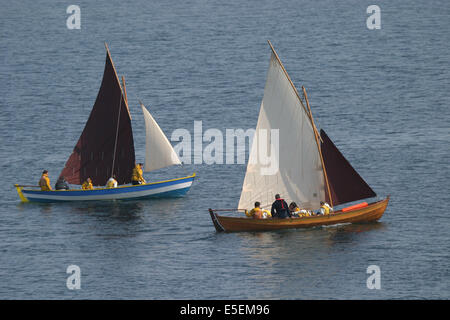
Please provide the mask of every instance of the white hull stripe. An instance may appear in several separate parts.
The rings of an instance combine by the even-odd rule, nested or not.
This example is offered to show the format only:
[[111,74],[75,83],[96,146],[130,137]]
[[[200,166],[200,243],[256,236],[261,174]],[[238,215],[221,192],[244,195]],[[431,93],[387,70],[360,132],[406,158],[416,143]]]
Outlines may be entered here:
[[[59,194],[55,195],[49,194],[45,194],[29,193],[24,190],[24,195],[31,200],[36,199],[63,201],[95,200],[129,199],[144,197],[158,194],[173,191],[180,189],[188,188],[192,185],[192,181],[182,183],[159,187],[145,190],[128,192],[107,194],[80,195],[69,195]],[[110,189],[116,191],[118,189]]]

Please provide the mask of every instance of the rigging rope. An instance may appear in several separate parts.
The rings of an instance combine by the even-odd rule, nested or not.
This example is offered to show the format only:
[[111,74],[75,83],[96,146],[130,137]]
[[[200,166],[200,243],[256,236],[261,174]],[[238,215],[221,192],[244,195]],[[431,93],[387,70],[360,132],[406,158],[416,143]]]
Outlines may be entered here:
[[114,169],[116,153],[117,143],[119,128],[120,119],[121,107],[122,98],[123,94],[122,89],[121,90],[120,100],[119,107],[118,117],[117,124],[116,133],[114,149],[113,158],[112,169],[111,173],[111,177],[112,177],[114,173]]

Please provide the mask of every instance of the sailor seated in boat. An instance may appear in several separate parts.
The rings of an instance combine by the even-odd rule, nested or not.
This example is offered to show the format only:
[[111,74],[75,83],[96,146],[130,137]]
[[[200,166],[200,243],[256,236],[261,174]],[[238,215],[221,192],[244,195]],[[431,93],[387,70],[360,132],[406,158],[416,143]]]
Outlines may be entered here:
[[289,205],[289,210],[291,214],[292,217],[300,217],[300,209],[295,202],[291,202]]
[[68,184],[63,176],[60,176],[55,185],[55,190],[69,190],[70,188]]
[[290,206],[289,204],[289,209],[291,213],[292,217],[302,217],[311,216],[314,214],[310,211],[305,209],[300,209],[295,202],[291,202]]
[[146,182],[146,181],[143,177],[143,169],[142,171],[143,164],[141,163],[137,163],[139,164],[136,164],[134,169],[133,170],[131,180],[133,185],[145,184]]
[[106,188],[116,188],[118,185],[118,183],[116,179],[115,180],[116,176],[114,175],[107,181]]
[[317,213],[317,215],[327,215],[331,214],[334,210],[333,209],[328,203],[321,201],[320,204],[320,209]]
[[314,216],[315,214],[314,212],[309,210],[303,209],[300,210],[300,215],[303,216]]
[[93,186],[92,181],[90,178],[86,178],[88,179],[82,184],[82,190],[93,190]]
[[281,198],[279,194],[276,194],[275,197],[276,200],[273,202],[271,210],[271,214],[273,218],[279,218],[283,219],[284,218],[291,217],[291,212],[290,214],[289,208],[285,200]]
[[41,177],[39,181],[39,186],[41,187],[41,191],[51,191],[52,189],[51,185],[50,184],[50,180],[48,176],[48,171],[46,170],[44,170]]
[[246,209],[245,212],[246,216],[251,218],[258,219],[266,219],[270,217],[271,217],[271,213],[267,210],[262,210],[260,207],[260,202],[255,202],[255,208],[253,208],[249,213]]

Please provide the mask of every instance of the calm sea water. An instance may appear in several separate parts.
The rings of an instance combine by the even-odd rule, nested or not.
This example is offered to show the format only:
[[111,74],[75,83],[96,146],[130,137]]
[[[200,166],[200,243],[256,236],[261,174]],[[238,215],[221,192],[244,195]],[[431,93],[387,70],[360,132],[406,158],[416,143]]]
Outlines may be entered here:
[[[67,2],[19,1],[3,4],[0,14],[0,138],[0,164],[3,179],[0,190],[0,298],[198,299],[255,298],[280,299],[372,299],[449,298],[450,286],[449,170],[450,156],[450,37],[449,33],[450,5],[448,1],[256,1],[75,1],[81,8],[81,30],[67,30]],[[95,100],[103,72],[105,55],[104,42],[108,42],[118,73],[126,77],[138,161],[144,157],[144,125],[137,99],[143,100],[167,135],[179,127],[193,131],[194,119],[203,121],[203,129],[252,128],[256,125],[270,54],[266,40],[270,38],[295,84],[307,88],[314,116],[357,170],[380,196],[391,195],[391,201],[380,223],[260,233],[216,234],[206,209],[237,207],[246,165],[187,165],[147,174],[150,181],[197,173],[198,177],[188,195],[183,199],[91,204],[20,204],[13,183],[36,184],[43,169],[48,169],[53,184],[79,136]],[[66,289],[66,267],[72,263],[81,267],[81,290]],[[366,29],[367,7],[377,3],[381,9],[381,30]],[[381,290],[366,289],[367,267],[374,264],[381,268]]]

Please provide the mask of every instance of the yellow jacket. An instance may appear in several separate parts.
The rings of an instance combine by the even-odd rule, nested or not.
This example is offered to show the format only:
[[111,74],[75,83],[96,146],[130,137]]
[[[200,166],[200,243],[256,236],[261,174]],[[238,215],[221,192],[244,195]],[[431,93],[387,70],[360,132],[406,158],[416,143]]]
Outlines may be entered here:
[[50,179],[49,179],[47,174],[43,174],[40,180],[39,181],[39,186],[40,186],[42,191],[51,191],[52,189],[52,188],[50,184]]
[[133,181],[137,181],[142,183],[146,183],[145,179],[143,177],[143,171],[139,165],[136,165],[132,172],[132,175],[131,180]]
[[82,185],[82,189],[85,190],[93,190],[93,186],[92,182],[85,181]]
[[117,183],[118,184],[116,180],[112,178],[111,178],[107,181],[106,188],[113,188],[117,187]]
[[268,210],[263,210],[263,218],[271,218],[272,216],[270,211]]
[[261,208],[255,207],[257,208],[253,208],[249,213],[246,209],[245,213],[247,217],[254,217],[255,213],[257,212],[261,212],[261,217],[264,218],[262,219],[271,217],[271,215],[270,211],[266,210],[262,210]]
[[331,210],[330,211],[331,207],[327,204],[325,202],[325,204],[321,206],[321,212],[325,215],[329,215]]

